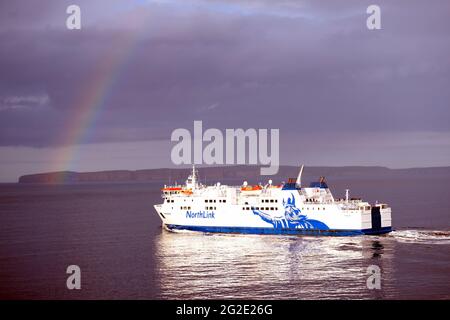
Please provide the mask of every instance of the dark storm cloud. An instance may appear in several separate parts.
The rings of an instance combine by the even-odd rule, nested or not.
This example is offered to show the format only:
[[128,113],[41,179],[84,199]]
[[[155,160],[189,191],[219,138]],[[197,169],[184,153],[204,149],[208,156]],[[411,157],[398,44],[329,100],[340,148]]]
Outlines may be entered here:
[[[39,9],[23,1],[2,3],[0,13],[0,144],[40,146],[52,145],[62,133],[88,83],[95,75],[96,68],[112,50],[123,59],[109,88],[95,130],[88,141],[132,141],[154,139],[167,139],[175,127],[192,127],[192,120],[204,120],[207,127],[259,127],[280,128],[289,133],[305,133],[356,132],[360,135],[381,131],[448,131],[450,70],[450,22],[446,13],[450,12],[450,4],[446,1],[435,1],[432,6],[425,1],[377,1],[382,9],[382,31],[368,31],[365,26],[367,1],[205,1],[190,1],[81,1],[83,28],[80,32],[65,30],[65,9],[72,1],[40,2]],[[120,46],[123,35],[137,38],[131,47]],[[26,109],[14,105],[14,101],[28,101]],[[43,101],[32,97],[47,97]]]

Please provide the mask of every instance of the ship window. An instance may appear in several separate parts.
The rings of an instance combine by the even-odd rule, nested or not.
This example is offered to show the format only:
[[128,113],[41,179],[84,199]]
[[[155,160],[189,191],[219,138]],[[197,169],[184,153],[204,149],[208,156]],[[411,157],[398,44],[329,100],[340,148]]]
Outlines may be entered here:
[[207,201],[209,200],[205,199],[205,203],[209,202]]
[[255,210],[256,208],[255,207],[251,207],[251,210]]
[[214,198],[213,202],[216,203],[216,200]]
[[266,210],[269,210],[269,207],[266,207]]
[[224,198],[223,203],[226,203],[226,200]]
[[248,202],[245,202],[245,205],[248,205]]
[[277,201],[279,200],[275,199],[275,203],[279,202]]
[[272,199],[270,199],[270,202],[273,203],[275,201]]

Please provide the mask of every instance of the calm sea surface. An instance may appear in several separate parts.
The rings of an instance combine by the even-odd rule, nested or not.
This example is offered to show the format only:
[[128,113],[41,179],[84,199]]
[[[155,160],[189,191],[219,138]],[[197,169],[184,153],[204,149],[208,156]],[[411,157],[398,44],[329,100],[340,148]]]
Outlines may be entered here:
[[[374,179],[350,182],[350,187],[369,201],[382,200],[391,203],[396,231],[387,236],[333,237],[309,237],[201,234],[191,233],[171,233],[161,229],[160,221],[152,205],[160,202],[160,184],[141,183],[127,184],[43,185],[0,184],[0,299],[202,299],[206,298],[287,299],[450,299],[450,178],[434,179],[413,179],[387,182]],[[80,266],[82,289],[78,290],[66,290],[66,267],[73,264]],[[371,264],[381,267],[381,290],[369,290],[366,285],[367,269]],[[330,183],[336,196],[342,196],[347,182],[337,180]]]

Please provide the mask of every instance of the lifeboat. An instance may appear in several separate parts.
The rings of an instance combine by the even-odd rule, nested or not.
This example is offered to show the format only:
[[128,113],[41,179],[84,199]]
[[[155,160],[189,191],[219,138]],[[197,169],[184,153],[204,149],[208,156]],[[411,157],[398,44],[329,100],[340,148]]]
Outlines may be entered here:
[[241,191],[243,195],[257,195],[261,194],[262,190],[262,187],[258,185],[250,186],[246,185],[241,187]]
[[185,189],[181,191],[183,194],[188,195],[192,195],[193,194],[192,189]]
[[164,193],[165,194],[174,194],[178,193],[182,191],[182,188],[180,187],[166,187],[161,189]]

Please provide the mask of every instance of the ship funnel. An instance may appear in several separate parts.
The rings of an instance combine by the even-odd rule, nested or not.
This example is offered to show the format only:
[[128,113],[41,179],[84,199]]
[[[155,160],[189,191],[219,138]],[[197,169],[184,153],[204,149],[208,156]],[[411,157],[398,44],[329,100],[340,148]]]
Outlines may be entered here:
[[302,165],[299,172],[296,182],[297,185],[300,186],[301,186],[301,178],[304,166],[305,165]]

